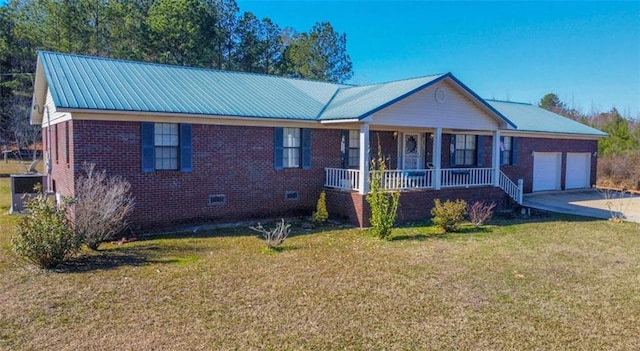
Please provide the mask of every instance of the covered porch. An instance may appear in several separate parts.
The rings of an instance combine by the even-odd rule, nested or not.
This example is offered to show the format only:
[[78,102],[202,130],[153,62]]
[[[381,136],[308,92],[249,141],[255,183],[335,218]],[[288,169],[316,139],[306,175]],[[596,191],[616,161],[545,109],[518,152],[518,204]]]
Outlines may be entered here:
[[[321,123],[331,125],[343,130],[341,150],[343,158],[342,167],[325,167],[324,186],[327,190],[327,203],[331,211],[345,216],[362,227],[367,226],[370,208],[366,202],[372,172],[381,172],[371,169],[371,158],[377,156],[379,149],[386,162],[386,169],[381,176],[383,189],[401,191],[399,222],[427,219],[435,199],[463,199],[467,201],[493,201],[501,207],[510,203],[522,203],[523,182],[511,179],[501,171],[501,164],[513,165],[517,154],[517,137],[509,133],[515,129],[514,124],[450,74],[432,79],[397,82],[383,90],[367,86],[351,95],[334,97],[335,107],[325,111],[326,119]],[[343,103],[346,98],[358,102],[347,109]]]
[[[354,159],[354,152],[357,151],[357,167],[325,168],[325,187],[338,190],[356,192],[362,195],[369,193],[369,180],[372,172],[381,172],[370,168],[372,154],[376,154],[379,146],[384,157],[395,156],[387,165],[389,169],[385,170],[381,176],[383,189],[404,191],[419,190],[438,190],[452,188],[497,187],[517,203],[521,205],[523,189],[522,180],[513,181],[500,170],[501,163],[504,159],[505,146],[499,130],[487,131],[466,131],[460,130],[443,132],[443,128],[391,131],[375,128],[372,133],[369,123],[362,123],[358,131],[357,140],[353,136],[356,131],[352,132],[351,142],[358,141],[358,149],[346,146],[344,136],[342,150],[346,158]],[[393,141],[378,141],[371,145],[371,135],[376,132],[393,134]],[[456,145],[465,145],[464,136],[473,141],[467,150],[456,150]],[[348,166],[349,162],[345,161],[343,166]],[[483,166],[490,163],[491,167]],[[456,134],[459,138],[456,144]]]

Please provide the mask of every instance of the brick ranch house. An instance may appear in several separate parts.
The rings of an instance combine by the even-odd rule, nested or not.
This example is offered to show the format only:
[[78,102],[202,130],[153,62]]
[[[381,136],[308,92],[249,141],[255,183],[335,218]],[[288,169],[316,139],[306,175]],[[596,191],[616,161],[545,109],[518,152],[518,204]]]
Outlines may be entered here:
[[261,75],[134,62],[39,51],[34,91],[31,123],[41,125],[49,190],[63,196],[74,196],[74,180],[80,173],[84,162],[94,163],[110,175],[118,175],[130,182],[137,203],[131,219],[135,228],[140,230],[188,222],[217,222],[311,213],[321,191],[326,190],[329,213],[362,227],[368,224],[369,207],[365,200],[371,156],[380,147],[390,166],[384,175],[384,187],[402,191],[399,222],[429,218],[434,198],[492,201],[502,207],[521,202],[523,192],[587,188],[596,182],[597,139],[607,134],[529,104],[484,100],[449,73],[371,85],[353,86]]

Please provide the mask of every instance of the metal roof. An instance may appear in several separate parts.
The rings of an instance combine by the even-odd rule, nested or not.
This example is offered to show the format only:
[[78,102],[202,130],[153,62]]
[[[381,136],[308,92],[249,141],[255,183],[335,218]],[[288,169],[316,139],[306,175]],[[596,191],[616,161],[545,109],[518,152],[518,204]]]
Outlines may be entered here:
[[293,119],[315,119],[341,85],[262,75],[154,64],[48,52],[39,52],[39,59],[42,63],[52,97],[57,108],[111,110],[142,112],[155,112]]
[[545,133],[575,134],[582,135],[589,135],[601,137],[607,136],[607,134],[599,130],[549,111],[531,104],[493,100],[484,100],[502,114],[506,116],[517,126],[516,130],[521,131]]
[[444,74],[429,76],[385,83],[352,87],[348,87],[339,89],[334,97],[320,116],[320,119],[325,120],[349,118],[361,118],[394,102],[432,83],[445,75]]
[[[226,116],[289,119],[316,121],[320,120],[361,119],[443,79],[449,79],[467,93],[496,118],[502,120],[519,131],[607,136],[603,132],[529,104],[516,103],[482,99],[449,73],[371,85],[353,86],[306,80],[264,75],[148,63],[39,51],[34,103],[43,100],[47,85],[57,109],[64,110],[93,110],[184,114],[208,116]],[[41,110],[33,108],[32,121],[41,119]],[[38,76],[43,74],[46,78],[44,90]]]

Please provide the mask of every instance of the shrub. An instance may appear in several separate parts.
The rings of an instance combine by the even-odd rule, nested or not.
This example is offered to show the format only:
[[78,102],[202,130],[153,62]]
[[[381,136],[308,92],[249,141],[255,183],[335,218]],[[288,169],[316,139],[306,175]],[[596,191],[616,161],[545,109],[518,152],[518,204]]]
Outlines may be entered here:
[[475,226],[477,228],[483,224],[487,221],[492,217],[494,208],[495,208],[496,204],[492,202],[490,203],[476,201],[466,207],[466,211],[468,215],[470,220]]
[[12,237],[11,243],[14,251],[17,255],[32,262],[42,268],[53,268],[60,264],[77,252],[81,244],[81,240],[74,232],[69,222],[65,208],[57,206],[53,201],[40,192],[37,196],[27,201],[25,205],[30,212],[18,222],[16,235]]
[[317,202],[317,206],[316,210],[313,214],[312,218],[314,223],[319,224],[326,222],[329,216],[326,206],[326,195],[324,191],[322,191]]
[[431,222],[443,228],[445,232],[455,232],[459,230],[460,225],[463,221],[466,210],[466,201],[459,199],[454,202],[449,200],[443,203],[439,199],[435,199],[434,202],[435,206],[432,208],[431,213],[433,217]]
[[620,223],[624,222],[625,217],[624,213],[631,197],[632,196],[626,197],[626,190],[619,191],[610,189],[602,189],[597,189],[602,196],[604,200],[606,200],[605,204],[610,212],[610,216],[609,220],[616,223]]
[[255,227],[251,227],[249,228],[260,233],[261,233],[265,241],[267,249],[276,249],[283,243],[290,233],[290,229],[291,225],[285,223],[284,219],[280,219],[282,220],[272,230],[268,230],[263,227],[260,223]]
[[383,182],[384,172],[386,169],[386,161],[382,155],[380,144],[378,147],[378,156],[372,160],[370,180],[370,192],[366,195],[366,199],[371,208],[371,218],[370,216],[371,231],[376,237],[387,240],[391,238],[392,229],[396,219],[399,202],[400,193],[397,191],[385,191]]
[[76,196],[71,201],[74,217],[74,229],[77,234],[90,249],[97,250],[101,242],[112,239],[117,234],[122,232],[128,225],[126,218],[133,208],[134,200],[130,195],[130,183],[118,177],[107,177],[105,170],[95,171],[95,164],[83,164],[84,174],[77,179],[76,186]]
[[606,155],[598,158],[597,164],[598,170],[598,177],[597,182],[599,186],[623,189],[640,190],[640,158],[640,153],[636,152],[626,152],[628,153]]

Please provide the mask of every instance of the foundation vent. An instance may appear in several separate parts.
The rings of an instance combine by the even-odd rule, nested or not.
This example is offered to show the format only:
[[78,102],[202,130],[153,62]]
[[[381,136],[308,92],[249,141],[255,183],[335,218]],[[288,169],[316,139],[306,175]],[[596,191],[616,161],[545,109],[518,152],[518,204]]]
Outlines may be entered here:
[[226,204],[226,195],[224,194],[211,194],[213,195],[209,195],[209,205],[222,205]]
[[286,191],[285,194],[285,199],[289,201],[297,201],[299,198],[299,192],[295,191]]

